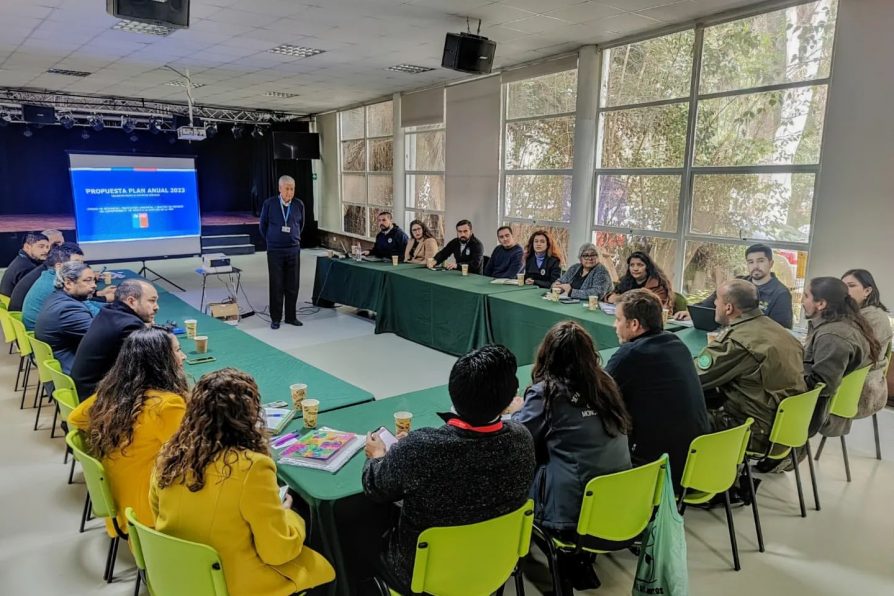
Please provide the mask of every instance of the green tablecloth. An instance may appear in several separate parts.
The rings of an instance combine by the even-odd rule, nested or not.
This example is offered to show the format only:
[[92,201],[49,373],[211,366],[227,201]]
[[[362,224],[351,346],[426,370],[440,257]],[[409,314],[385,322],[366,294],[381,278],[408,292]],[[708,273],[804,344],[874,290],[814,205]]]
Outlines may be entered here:
[[376,327],[376,333],[392,332],[407,339],[450,354],[459,356],[473,349],[493,342],[487,302],[495,296],[517,294],[535,294],[535,288],[491,283],[491,278],[478,275],[462,276],[459,271],[434,271],[421,267],[399,268],[386,277]]
[[613,325],[615,318],[600,311],[591,312],[582,306],[583,303],[571,304],[556,303],[541,298],[546,291],[537,287],[538,291],[506,293],[489,297],[489,316],[494,342],[508,347],[516,356],[520,365],[533,363],[538,348],[546,332],[556,323],[565,320],[573,320],[579,323],[588,331],[595,341],[598,349],[614,347],[619,345]]
[[414,265],[399,265],[395,267],[389,262],[358,262],[348,259],[337,259],[321,256],[317,258],[314,285],[312,296],[314,304],[322,306],[332,306],[328,304],[320,304],[321,300],[379,312],[379,304],[386,275],[390,272],[403,268],[414,268]]
[[[158,324],[172,320],[183,328],[185,319],[196,319],[198,334],[208,336],[209,340],[208,355],[216,357],[214,362],[194,365],[184,364],[187,374],[197,380],[205,373],[227,367],[234,367],[250,373],[257,382],[264,402],[283,400],[291,402],[289,386],[294,383],[307,383],[309,397],[320,399],[322,411],[358,404],[372,400],[373,396],[368,392],[341,380],[299,360],[251,336],[237,328],[206,315],[167,292],[159,292],[159,311],[156,316]],[[179,338],[183,350],[190,359],[201,356],[195,352],[195,342],[182,334]]]

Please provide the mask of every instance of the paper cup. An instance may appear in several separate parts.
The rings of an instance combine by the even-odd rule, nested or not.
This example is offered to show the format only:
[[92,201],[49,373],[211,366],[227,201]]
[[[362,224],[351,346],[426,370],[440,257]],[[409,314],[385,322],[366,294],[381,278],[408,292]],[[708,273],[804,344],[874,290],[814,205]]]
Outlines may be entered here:
[[327,250],[327,254],[328,258],[333,258],[335,254],[333,250],[329,249],[331,250]]
[[667,308],[663,308],[662,311],[662,316],[663,324],[667,324],[668,321],[670,317],[670,310]]
[[430,268],[434,268],[436,264],[436,260],[433,258],[428,258],[426,261],[426,265]]
[[525,274],[523,273],[518,273],[516,277],[517,284],[520,286],[524,286],[525,284]]
[[716,342],[719,335],[719,333],[715,331],[710,331],[712,332],[707,332],[707,339],[708,343]]
[[197,320],[193,319],[185,319],[184,323],[186,330],[186,334],[188,339],[195,339],[197,332]]
[[461,266],[461,270],[462,276],[467,276],[468,274],[469,269],[469,265],[467,264],[462,264]]
[[302,414],[305,428],[316,428],[319,409],[319,401],[315,399],[311,399],[305,398],[301,403]]
[[588,310],[592,311],[596,311],[599,307],[598,296],[588,296]]
[[413,413],[406,411],[394,412],[395,434],[409,432],[411,428]]
[[291,398],[293,402],[295,409],[300,408],[302,401],[306,398],[307,392],[307,385],[299,383],[290,385],[290,390]]
[[399,257],[396,255],[392,255],[391,259],[392,263],[393,266],[397,266],[399,262]]
[[208,349],[208,336],[195,336],[194,338],[196,350],[197,353],[202,354],[207,353]]
[[104,272],[103,273],[103,281],[105,285],[111,285],[112,283],[112,273],[108,271]]

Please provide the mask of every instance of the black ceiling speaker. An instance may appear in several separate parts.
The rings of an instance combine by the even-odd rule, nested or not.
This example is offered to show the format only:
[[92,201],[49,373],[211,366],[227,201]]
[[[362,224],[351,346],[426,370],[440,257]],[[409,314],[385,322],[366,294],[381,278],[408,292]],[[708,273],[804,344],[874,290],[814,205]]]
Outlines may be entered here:
[[189,28],[189,0],[107,0],[107,13],[118,18],[150,24],[174,28]]
[[22,104],[23,120],[28,123],[43,124],[55,124],[57,121],[55,110],[53,107],[27,104]]
[[462,33],[456,34],[448,33],[446,37],[442,61],[442,67],[467,73],[480,74],[490,74],[492,67],[497,43],[485,37],[469,33]]

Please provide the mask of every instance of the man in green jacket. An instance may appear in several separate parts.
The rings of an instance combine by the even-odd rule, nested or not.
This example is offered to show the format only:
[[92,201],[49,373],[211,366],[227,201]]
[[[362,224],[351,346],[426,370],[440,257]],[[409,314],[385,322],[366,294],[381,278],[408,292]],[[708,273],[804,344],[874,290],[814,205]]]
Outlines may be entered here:
[[779,403],[785,398],[807,391],[803,376],[803,349],[799,342],[781,325],[760,312],[756,286],[744,280],[730,280],[717,290],[715,319],[723,328],[715,340],[710,342],[696,358],[695,362],[703,390],[712,407],[708,412],[714,431],[721,430],[740,425],[749,417],[754,419],[749,449],[764,452],[769,445],[769,435]]

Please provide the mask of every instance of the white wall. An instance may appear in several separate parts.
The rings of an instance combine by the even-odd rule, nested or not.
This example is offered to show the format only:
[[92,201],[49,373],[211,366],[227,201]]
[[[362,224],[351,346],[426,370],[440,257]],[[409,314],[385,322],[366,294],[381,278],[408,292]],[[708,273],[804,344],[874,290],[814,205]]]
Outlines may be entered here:
[[476,236],[484,243],[487,254],[496,244],[496,229],[498,225],[498,216],[501,103],[501,81],[498,75],[467,83],[448,87],[446,91],[446,216],[445,229],[447,238],[453,238],[455,222],[462,219],[468,219],[472,222]]
[[342,227],[342,214],[339,202],[339,193],[338,164],[339,146],[337,128],[337,114],[333,112],[319,116],[316,120],[317,130],[320,135],[321,149],[321,161],[317,167],[319,192],[317,198],[320,213],[319,226],[324,229],[334,231],[340,231]]
[[825,275],[840,276],[846,269],[859,267],[871,271],[880,287],[880,294],[889,307],[894,303],[894,139],[894,0],[839,0],[838,27],[824,138],[821,173],[819,179],[813,243],[808,271],[811,277]]

